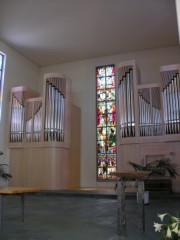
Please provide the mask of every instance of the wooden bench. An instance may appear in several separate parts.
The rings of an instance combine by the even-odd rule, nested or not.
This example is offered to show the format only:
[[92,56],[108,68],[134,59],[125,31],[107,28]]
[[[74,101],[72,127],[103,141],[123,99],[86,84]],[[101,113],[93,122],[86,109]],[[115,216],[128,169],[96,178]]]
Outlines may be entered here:
[[39,188],[23,187],[0,187],[0,230],[2,227],[2,220],[3,204],[3,196],[6,195],[20,195],[21,197],[21,220],[24,221],[24,195],[27,193],[32,193],[39,192],[40,190]]

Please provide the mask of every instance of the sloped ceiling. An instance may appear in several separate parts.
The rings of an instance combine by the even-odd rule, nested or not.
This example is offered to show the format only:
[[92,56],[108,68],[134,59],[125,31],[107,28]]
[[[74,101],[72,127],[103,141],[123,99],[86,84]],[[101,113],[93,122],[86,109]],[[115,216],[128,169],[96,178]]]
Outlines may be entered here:
[[178,45],[178,35],[175,4],[175,0],[0,0],[0,39],[7,44],[40,66],[43,66],[103,56],[120,53],[143,50],[162,47],[174,46]]

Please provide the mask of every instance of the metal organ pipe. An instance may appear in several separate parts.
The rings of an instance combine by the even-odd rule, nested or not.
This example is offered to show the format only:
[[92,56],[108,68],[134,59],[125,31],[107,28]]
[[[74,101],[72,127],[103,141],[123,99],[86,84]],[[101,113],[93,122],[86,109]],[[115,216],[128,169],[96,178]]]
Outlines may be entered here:
[[147,87],[141,87],[138,92],[139,98],[139,110],[140,136],[154,136],[161,135],[162,133],[162,126],[161,122],[162,122],[161,114],[161,110],[160,91],[160,87],[156,87],[148,86],[150,87],[145,86]]
[[135,120],[134,113],[133,92],[133,87],[132,82],[133,80],[132,75],[132,71],[131,66],[126,66],[119,70],[119,77],[118,94],[120,118],[120,134],[122,138],[135,136],[135,125],[134,118]]
[[44,134],[45,141],[56,141],[63,142],[64,140],[64,110],[65,112],[64,103],[64,98],[63,88],[61,82],[62,79],[57,77],[51,77],[53,78],[48,78],[46,82],[46,94],[45,99],[46,97],[45,118],[45,136]]
[[42,101],[35,101],[34,104],[33,122],[33,136],[32,141],[35,142],[39,142],[40,140],[41,133],[42,127]]
[[25,133],[26,139],[25,137],[26,142],[32,142],[33,138],[32,140],[32,136],[33,120],[33,102],[27,102],[26,105],[26,122],[25,120],[26,125],[25,129]]
[[160,88],[158,87],[153,87],[152,89],[151,87],[152,109],[152,119],[153,135],[155,136],[162,135],[162,124],[161,109],[160,92]]
[[176,99],[177,115],[177,133],[180,133],[180,82],[179,75],[178,72],[174,78],[175,82],[175,87]]
[[131,136],[135,136],[135,123],[134,108],[134,102],[133,89],[132,85],[133,77],[133,73],[132,69],[129,70],[130,76],[130,95],[129,93],[130,99],[130,107],[131,121],[132,125],[131,123]]
[[[25,142],[27,143],[44,141],[49,142],[55,141],[58,142],[64,142],[65,116],[65,107],[66,89],[68,86],[67,105],[68,110],[71,103],[70,98],[71,82],[65,79],[67,78],[63,75],[51,76],[51,74],[47,74],[45,79],[45,83],[44,96],[40,98],[38,93],[34,91],[23,86],[17,87],[12,88],[11,97],[10,125],[9,142]],[[67,124],[67,128],[71,124],[70,120]],[[69,134],[67,139],[69,142],[70,136],[69,138]],[[71,117],[71,113],[69,113],[69,117]]]
[[150,107],[149,109],[150,103],[150,98],[147,89],[142,89],[138,91],[139,97],[139,112],[140,128],[140,136],[149,136],[150,134],[149,124],[150,120],[150,113],[149,115]]
[[162,71],[161,74],[163,84],[162,93],[164,111],[165,129],[165,133],[168,134],[176,134],[180,133],[180,87],[179,89],[180,83],[179,78],[179,74],[178,70],[169,70],[167,71]]
[[[11,110],[10,125],[10,142],[22,142],[23,140],[24,122],[24,106],[18,99],[20,98],[14,94],[12,96]],[[18,93],[17,95],[19,95]]]
[[[179,73],[180,65],[173,65],[165,66],[160,68],[161,78],[161,83],[154,83],[150,84],[138,85],[140,77],[138,69],[134,61],[128,61],[130,62],[125,62],[119,65],[118,72],[118,92],[119,114],[120,134],[121,138],[125,138],[138,136],[142,137],[151,136],[160,136],[165,133],[166,134],[180,134],[180,80]],[[135,134],[135,115],[139,113],[139,116],[136,117],[136,123],[137,125],[139,119],[139,134]],[[134,91],[138,90],[138,97],[134,99]],[[138,130],[138,126],[136,125],[136,130]],[[129,141],[124,141],[125,144]],[[163,103],[163,109],[161,106]],[[135,108],[139,106],[139,108]]]

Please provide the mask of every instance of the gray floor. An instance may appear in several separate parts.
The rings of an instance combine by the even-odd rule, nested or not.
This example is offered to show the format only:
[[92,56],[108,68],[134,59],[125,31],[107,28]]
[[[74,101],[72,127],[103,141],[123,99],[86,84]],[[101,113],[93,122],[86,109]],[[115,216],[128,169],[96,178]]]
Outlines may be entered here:
[[145,240],[160,240],[160,235],[154,231],[153,223],[154,221],[158,222],[157,213],[161,213],[168,212],[176,215],[180,215],[180,197],[176,196],[162,195],[150,197],[149,205],[145,206],[145,220],[146,232],[141,236],[138,232],[138,219],[137,206],[135,196],[128,196],[126,200],[127,218],[127,235],[125,239],[117,235],[117,201],[115,196],[111,196],[87,195],[82,196],[74,194],[52,194],[44,194],[26,195],[25,202],[25,222],[20,222],[20,197],[16,196],[5,196],[3,200],[3,225],[0,234],[0,240],[72,240],[109,240],[130,239],[134,240],[138,239]]

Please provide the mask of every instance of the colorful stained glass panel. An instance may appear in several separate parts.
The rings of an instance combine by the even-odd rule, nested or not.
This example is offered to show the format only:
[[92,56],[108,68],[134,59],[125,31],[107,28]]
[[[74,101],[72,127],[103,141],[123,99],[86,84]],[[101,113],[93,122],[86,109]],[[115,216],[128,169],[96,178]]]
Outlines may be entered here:
[[107,101],[107,106],[106,110],[107,108],[107,113],[115,113],[116,112],[115,109],[115,102],[114,101],[110,101],[108,103]]
[[103,77],[101,78],[97,78],[97,89],[104,89],[105,87],[105,78]]
[[97,178],[100,180],[112,179],[111,171],[112,172],[116,171],[116,119],[115,96],[115,75],[114,77],[115,69],[113,64],[108,66],[100,67],[96,69],[97,79]]
[[106,100],[115,100],[115,89],[109,89],[107,90],[106,91]]
[[106,76],[110,76],[114,75],[115,70],[114,66],[107,66],[106,69]]
[[99,127],[101,128],[97,128],[97,139],[103,141],[105,141],[107,137],[106,130],[107,130],[106,127]]
[[99,127],[103,127],[104,126],[105,128],[106,124],[107,120],[106,121],[106,116],[104,115],[98,115],[97,118],[97,126]]
[[116,154],[112,154],[110,155],[111,154],[107,155],[108,165],[110,167],[116,167]]
[[106,148],[105,141],[98,141],[97,144],[97,149],[98,153],[105,153],[106,152]]
[[115,88],[115,77],[113,76],[109,77],[106,77],[106,88]]
[[104,77],[106,74],[106,68],[104,67],[101,67],[97,68],[97,72],[96,70],[97,77]]
[[98,90],[97,93],[97,101],[104,101],[106,98],[106,90],[104,89],[102,90]]
[[97,114],[105,114],[106,112],[106,102],[99,102],[97,106]]

